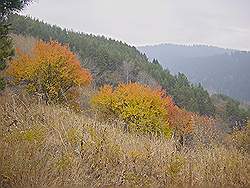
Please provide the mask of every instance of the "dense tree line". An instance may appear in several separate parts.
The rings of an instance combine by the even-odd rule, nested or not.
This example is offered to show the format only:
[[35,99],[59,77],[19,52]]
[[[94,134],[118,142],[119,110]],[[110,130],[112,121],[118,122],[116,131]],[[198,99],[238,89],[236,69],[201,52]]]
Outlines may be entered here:
[[227,96],[220,94],[215,94],[211,96],[212,101],[216,104],[216,110],[215,108],[216,114],[216,115],[223,119],[224,121],[228,123],[230,128],[233,129],[242,129],[247,123],[248,119],[250,116],[250,110],[249,106],[241,106],[240,102],[237,101]]
[[202,115],[206,115],[210,116],[214,115],[215,109],[214,105],[213,105],[208,93],[200,84],[196,85],[191,84],[189,80],[187,78],[184,73],[179,73],[175,76],[170,73],[169,70],[163,68],[160,64],[155,58],[150,65],[148,67],[148,72],[155,78],[156,78],[163,87],[163,88],[167,90],[168,92],[173,98],[175,102],[178,106],[186,108],[186,110],[193,112],[198,112]]
[[214,93],[221,93],[229,96],[241,101],[250,101],[250,76],[249,72],[250,66],[250,51],[243,51],[213,47],[214,46],[197,45],[189,46],[169,44],[162,44],[160,45],[139,47],[138,49],[149,57],[149,59],[157,58],[160,62],[163,67],[167,67],[172,73],[178,73],[179,71],[185,73],[187,77],[191,79],[192,83],[201,83],[205,88]]

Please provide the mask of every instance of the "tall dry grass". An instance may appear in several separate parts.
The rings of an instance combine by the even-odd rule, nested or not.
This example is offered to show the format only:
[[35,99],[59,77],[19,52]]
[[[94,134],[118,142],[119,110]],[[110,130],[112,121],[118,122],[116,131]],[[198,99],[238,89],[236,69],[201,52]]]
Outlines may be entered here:
[[22,96],[17,96],[13,94],[3,94],[0,99],[0,187],[51,187],[68,186],[91,187],[173,187],[250,187],[249,176],[249,153],[239,150],[234,147],[228,147],[220,144],[200,145],[194,146],[190,149],[176,150],[174,141],[126,132],[122,129],[122,122],[116,121],[109,123],[100,123],[95,117],[89,118],[83,113],[76,113],[68,109],[54,105],[46,105],[41,102]]

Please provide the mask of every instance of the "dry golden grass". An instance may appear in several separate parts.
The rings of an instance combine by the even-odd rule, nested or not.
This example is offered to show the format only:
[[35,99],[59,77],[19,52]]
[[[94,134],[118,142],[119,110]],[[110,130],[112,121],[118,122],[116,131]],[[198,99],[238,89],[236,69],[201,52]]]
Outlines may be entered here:
[[11,94],[3,94],[0,99],[0,187],[55,187],[64,186],[95,187],[189,187],[250,187],[249,176],[249,154],[233,147],[228,147],[221,145],[214,145],[195,147],[176,152],[174,141],[124,132],[122,128],[122,122],[116,121],[109,123],[100,123],[97,119],[87,117],[82,113],[77,113],[65,108],[53,105],[46,105],[36,100]]

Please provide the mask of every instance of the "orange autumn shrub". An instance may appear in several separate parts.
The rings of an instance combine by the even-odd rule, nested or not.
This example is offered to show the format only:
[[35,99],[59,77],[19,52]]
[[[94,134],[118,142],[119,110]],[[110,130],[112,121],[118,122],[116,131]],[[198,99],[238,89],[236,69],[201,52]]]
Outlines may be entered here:
[[89,85],[92,79],[91,75],[89,71],[81,67],[80,63],[75,54],[69,50],[68,46],[62,45],[57,42],[53,41],[48,42],[38,41],[35,46],[29,54],[23,52],[17,49],[17,56],[11,61],[9,66],[7,70],[7,75],[12,78],[13,83],[18,84],[24,84],[29,93],[37,93],[41,95],[46,101],[61,102],[67,100],[68,95],[72,97],[72,93],[76,93],[76,88],[79,86],[84,86]]
[[130,83],[128,84],[121,84],[113,90],[111,86],[106,86],[102,87],[96,95],[92,99],[92,105],[104,113],[107,114],[113,113],[117,117],[123,120],[128,126],[128,130],[135,130],[140,131],[145,133],[149,133],[159,135],[163,134],[166,137],[170,137],[171,131],[168,120],[169,116],[167,111],[165,99],[166,99],[165,93],[161,90],[155,90],[147,86],[136,83]]
[[168,97],[166,100],[168,112],[170,126],[172,127],[176,134],[184,135],[185,134],[191,133],[193,129],[193,118],[192,113],[180,108],[176,105],[174,103],[171,97]]

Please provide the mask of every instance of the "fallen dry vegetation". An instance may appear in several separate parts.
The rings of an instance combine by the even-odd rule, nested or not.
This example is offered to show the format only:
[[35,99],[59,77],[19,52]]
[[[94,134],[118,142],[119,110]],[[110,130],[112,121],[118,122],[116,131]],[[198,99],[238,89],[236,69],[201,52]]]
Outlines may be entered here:
[[13,94],[2,94],[0,102],[0,111],[1,115],[0,124],[0,187],[54,187],[63,186],[100,187],[112,186],[119,187],[221,187],[249,187],[249,154],[246,150],[236,149],[233,145],[229,147],[221,144],[213,144],[207,145],[197,144],[188,149],[176,150],[174,140],[147,136],[133,133],[124,132],[122,122],[114,121],[107,123],[102,123],[88,117],[82,113],[76,113],[68,109],[53,105],[46,105],[41,102],[22,96],[17,96]]

